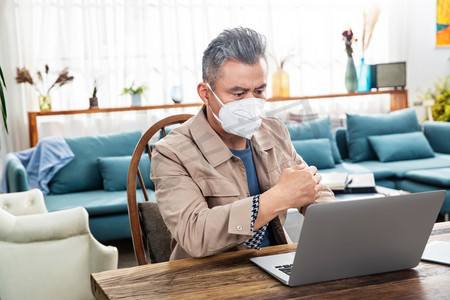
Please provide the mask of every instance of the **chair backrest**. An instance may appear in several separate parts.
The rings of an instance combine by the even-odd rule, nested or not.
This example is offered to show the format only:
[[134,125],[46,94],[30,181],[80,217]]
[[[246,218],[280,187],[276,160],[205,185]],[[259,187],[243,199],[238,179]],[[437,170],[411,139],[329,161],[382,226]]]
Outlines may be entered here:
[[41,191],[37,189],[32,189],[32,190],[21,192],[16,192],[1,194],[0,199],[0,208],[15,216],[27,215],[45,213],[48,211],[45,205],[44,197]]
[[[70,209],[48,213],[45,209],[40,213],[33,209],[33,214],[23,214],[23,211],[15,210],[16,215],[0,207],[0,299],[94,299],[90,286],[90,274],[118,268],[118,250],[114,247],[106,247],[96,241],[90,233],[87,212],[82,206]],[[25,192],[0,195],[0,199],[3,204],[10,202],[15,195],[16,201],[30,204],[30,199],[37,201],[43,200],[42,193],[36,190]]]
[[[139,265],[147,264],[148,262],[144,245],[143,233],[145,236],[151,262],[157,262],[168,261],[170,254],[170,236],[158,210],[156,203],[149,202],[149,197],[145,188],[140,189],[145,199],[145,203],[141,203],[138,208],[137,197],[136,198],[137,189],[137,180],[139,180],[141,187],[145,187],[144,181],[139,166],[141,159],[151,159],[150,139],[157,133],[162,132],[162,138],[167,134],[166,127],[175,124],[180,124],[194,116],[190,114],[180,114],[167,117],[159,121],[153,125],[144,133],[136,146],[132,156],[129,168],[127,182],[127,191],[128,211],[134,249],[136,258]],[[148,156],[142,156],[146,149]],[[149,177],[149,174],[144,175]]]

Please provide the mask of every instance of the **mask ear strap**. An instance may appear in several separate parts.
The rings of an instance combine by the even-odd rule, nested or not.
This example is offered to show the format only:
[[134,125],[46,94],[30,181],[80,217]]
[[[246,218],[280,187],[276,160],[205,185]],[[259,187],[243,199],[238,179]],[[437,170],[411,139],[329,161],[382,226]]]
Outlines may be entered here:
[[210,83],[206,83],[208,87],[219,102],[223,107],[224,105],[223,103],[220,99],[215,93],[209,84]]
[[[223,105],[221,106],[225,106],[223,104],[214,92],[210,86],[208,82],[207,84],[208,88],[209,88],[218,101]],[[212,110],[211,106],[209,104],[209,108],[211,112],[217,121],[222,124],[222,122],[216,115]]]

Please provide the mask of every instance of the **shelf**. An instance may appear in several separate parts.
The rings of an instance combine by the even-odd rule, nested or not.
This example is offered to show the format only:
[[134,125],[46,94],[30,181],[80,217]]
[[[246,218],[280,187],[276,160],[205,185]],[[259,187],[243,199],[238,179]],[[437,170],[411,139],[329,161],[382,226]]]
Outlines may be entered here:
[[[28,112],[29,139],[30,147],[34,147],[38,141],[37,117],[46,116],[65,115],[86,114],[118,112],[131,111],[142,111],[158,109],[167,109],[202,106],[204,104],[200,102],[196,103],[183,103],[164,105],[142,106],[136,106],[112,108],[102,108],[78,110],[52,111],[46,112]],[[275,97],[266,99],[269,102],[316,99],[324,99],[344,97],[363,96],[369,95],[390,94],[390,111],[406,108],[408,107],[408,94],[406,89],[398,90],[388,90],[358,93],[333,94],[325,95],[304,96],[294,97]]]

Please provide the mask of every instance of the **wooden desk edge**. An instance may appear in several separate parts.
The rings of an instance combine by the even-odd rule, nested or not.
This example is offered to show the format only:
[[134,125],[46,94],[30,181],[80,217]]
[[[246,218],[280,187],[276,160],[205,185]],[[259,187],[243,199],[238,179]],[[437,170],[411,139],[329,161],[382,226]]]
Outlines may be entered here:
[[96,299],[106,300],[110,299],[102,288],[99,283],[103,278],[107,278],[110,274],[114,274],[114,276],[120,276],[120,274],[129,272],[135,268],[152,268],[159,267],[170,264],[173,269],[174,264],[178,268],[182,268],[185,266],[189,266],[203,264],[205,260],[211,262],[230,259],[238,257],[248,257],[248,259],[255,257],[269,255],[286,253],[295,251],[297,247],[297,242],[292,244],[282,245],[267,247],[260,250],[252,250],[252,249],[240,251],[227,252],[203,258],[191,258],[174,261],[165,262],[156,264],[151,264],[121,269],[112,270],[96,273],[92,273],[90,277],[91,285],[91,290]]
[[[223,253],[221,254],[204,258],[192,259],[187,259],[150,265],[140,266],[115,270],[106,271],[92,274],[90,278],[91,284],[91,290],[96,299],[110,299],[105,291],[101,287],[102,283],[110,282],[118,278],[126,278],[128,275],[133,273],[135,268],[163,268],[167,267],[173,270],[186,268],[203,264],[205,261],[214,263],[223,260],[230,260],[236,258],[244,260],[248,260],[253,257],[291,252],[295,251],[297,244],[290,244],[288,245],[284,245],[268,247],[261,250],[249,250]],[[444,222],[440,223],[435,223],[431,237],[437,237],[443,234],[447,235],[450,234],[450,222]],[[430,264],[426,262],[420,262],[424,264]]]

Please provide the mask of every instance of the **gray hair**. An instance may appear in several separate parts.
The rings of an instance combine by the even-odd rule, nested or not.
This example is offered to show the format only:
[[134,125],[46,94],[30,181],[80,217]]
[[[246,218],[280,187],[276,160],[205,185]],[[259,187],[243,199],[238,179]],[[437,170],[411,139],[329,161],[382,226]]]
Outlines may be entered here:
[[266,60],[265,52],[266,48],[266,37],[249,28],[237,27],[238,28],[227,29],[222,32],[213,40],[212,40],[203,54],[202,64],[203,82],[209,82],[214,89],[220,70],[223,64],[228,60],[232,59],[249,65],[256,64],[262,56]]

